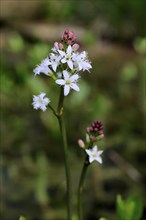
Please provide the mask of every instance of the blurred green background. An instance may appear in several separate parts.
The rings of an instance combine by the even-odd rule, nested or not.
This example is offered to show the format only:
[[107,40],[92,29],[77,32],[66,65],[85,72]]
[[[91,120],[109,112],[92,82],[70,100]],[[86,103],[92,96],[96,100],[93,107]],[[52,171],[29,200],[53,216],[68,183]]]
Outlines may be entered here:
[[[146,179],[146,151],[144,135],[145,103],[144,99],[146,66],[145,58],[146,52],[146,27],[145,23],[146,5],[146,0],[68,0],[50,0],[46,1],[36,0],[27,1],[23,0],[2,0],[0,21],[1,33],[1,41],[0,45],[1,53],[1,73],[0,80],[1,92],[0,96],[1,102],[1,159],[0,163],[1,171],[1,182],[0,187],[1,195],[1,210],[2,220],[17,220],[21,214],[32,220],[65,220],[66,213],[65,206],[66,199],[65,192],[65,179],[62,150],[60,145],[61,139],[57,121],[50,111],[43,112],[32,110],[32,95],[37,94],[42,91],[46,92],[51,99],[53,105],[56,104],[59,90],[44,74],[34,78],[33,70],[38,63],[47,56],[55,41],[59,41],[59,36],[67,28],[75,32],[82,49],[88,51],[93,67],[91,73],[83,73],[80,82],[80,93],[73,92],[65,99],[65,112],[70,152],[70,157],[73,191],[73,203],[74,213],[76,213],[76,192],[84,156],[82,151],[77,144],[77,138],[84,138],[86,127],[94,120],[98,119],[102,120],[105,126],[105,139],[98,144],[104,150],[103,165],[93,164],[88,171],[84,193],[84,200],[85,220],[96,220],[103,216],[115,220],[115,207],[116,195],[120,194],[124,197],[139,195],[146,206],[146,200],[144,186]],[[142,219],[146,219],[146,209]]]

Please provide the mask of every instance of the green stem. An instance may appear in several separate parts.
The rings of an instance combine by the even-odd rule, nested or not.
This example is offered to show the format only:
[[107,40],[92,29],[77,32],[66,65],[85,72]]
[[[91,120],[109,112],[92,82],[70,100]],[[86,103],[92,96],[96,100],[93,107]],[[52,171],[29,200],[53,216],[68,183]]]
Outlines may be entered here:
[[80,181],[79,179],[78,194],[78,220],[83,220],[83,216],[82,205],[82,193],[84,185],[84,182],[87,171],[87,169],[89,165],[88,156],[86,156],[83,167],[81,172]]
[[71,189],[70,172],[69,166],[68,151],[67,138],[65,125],[63,115],[63,103],[64,99],[63,88],[61,87],[60,95],[58,104],[57,113],[57,118],[59,123],[62,139],[63,145],[64,161],[65,167],[66,179],[67,195],[67,220],[71,220],[72,219],[71,212]]

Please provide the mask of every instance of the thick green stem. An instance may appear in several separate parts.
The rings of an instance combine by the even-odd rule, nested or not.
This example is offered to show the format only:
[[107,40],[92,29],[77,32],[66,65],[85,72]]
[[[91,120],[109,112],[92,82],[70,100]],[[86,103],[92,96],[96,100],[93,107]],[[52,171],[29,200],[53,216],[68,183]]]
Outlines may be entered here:
[[63,115],[63,104],[64,98],[63,89],[61,86],[60,96],[58,104],[57,113],[57,117],[59,124],[61,132],[62,139],[63,145],[64,162],[65,166],[66,180],[67,196],[67,220],[71,220],[72,219],[71,210],[71,188],[70,173],[69,164],[68,155],[68,151],[67,138],[65,125]]
[[78,194],[78,220],[83,220],[83,216],[82,205],[82,193],[84,185],[84,182],[87,171],[88,165],[89,167],[88,156],[86,156],[83,167],[81,172],[80,181],[79,179]]

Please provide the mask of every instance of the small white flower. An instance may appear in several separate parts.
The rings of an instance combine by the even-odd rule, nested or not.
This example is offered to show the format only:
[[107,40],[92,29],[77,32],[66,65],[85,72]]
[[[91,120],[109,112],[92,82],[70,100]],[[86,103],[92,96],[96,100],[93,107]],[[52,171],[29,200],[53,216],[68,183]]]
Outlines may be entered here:
[[61,61],[63,63],[67,63],[67,64],[72,71],[73,69],[73,67],[72,54],[73,56],[72,51],[72,47],[69,45],[66,50],[66,54],[64,51],[59,50],[59,52],[62,58]]
[[88,59],[87,58],[87,53],[88,52],[84,51],[83,52],[79,54],[80,53],[73,54],[74,65],[75,65],[78,71],[82,71],[81,70],[85,71],[85,70],[89,71],[90,67],[91,69],[92,67]]
[[88,150],[90,149],[85,150],[89,157],[89,162],[91,163],[95,160],[101,164],[102,163],[102,159],[100,155],[104,152],[99,150],[98,152],[98,148],[96,144],[92,149]]
[[33,104],[32,102],[33,108],[37,110],[37,109],[41,109],[42,111],[46,111],[47,108],[45,107],[50,103],[50,99],[46,97],[43,97],[47,94],[43,93],[41,93],[37,96],[34,95],[33,98]]
[[69,94],[70,90],[70,89],[74,89],[76,91],[80,91],[80,90],[77,84],[76,85],[78,78],[79,80],[79,75],[77,74],[75,74],[71,76],[70,75],[65,69],[63,72],[63,75],[64,79],[60,79],[56,80],[56,83],[62,86],[64,86],[64,96],[67,96]]
[[50,64],[54,72],[56,72],[58,66],[60,62],[59,62],[61,58],[61,56],[59,56],[53,53],[51,53],[49,58],[50,62]]
[[50,62],[48,57],[42,61],[41,64],[36,67],[33,71],[35,74],[36,75],[40,75],[38,74],[43,73],[48,76],[49,76],[51,72],[52,72],[48,66],[50,65]]

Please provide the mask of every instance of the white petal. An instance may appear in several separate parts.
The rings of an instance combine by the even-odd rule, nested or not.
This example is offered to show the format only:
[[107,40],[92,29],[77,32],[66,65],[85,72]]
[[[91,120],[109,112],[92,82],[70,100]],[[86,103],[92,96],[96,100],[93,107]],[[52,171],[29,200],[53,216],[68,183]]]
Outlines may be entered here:
[[89,162],[91,163],[96,159],[94,157],[90,156],[89,158]]
[[64,69],[63,74],[65,81],[67,81],[68,80],[70,76],[68,72],[65,70]]
[[54,71],[55,73],[57,68],[57,63],[55,62],[52,63],[52,68]]
[[98,151],[98,155],[101,155],[103,152],[104,151]]
[[37,96],[40,97],[41,99],[47,94],[45,93],[41,93]]
[[67,96],[68,95],[70,90],[70,86],[69,85],[65,85],[64,88],[64,96]]
[[57,84],[61,85],[65,85],[65,80],[61,79],[59,79],[55,81]]
[[71,55],[72,51],[72,47],[69,45],[67,49],[67,54]]
[[46,111],[46,109],[47,109],[45,105],[41,105],[40,109],[44,111]]
[[101,165],[102,163],[102,158],[101,157],[98,157],[94,160],[98,161]]
[[91,154],[91,150],[87,150],[89,149],[85,150],[88,155],[90,156]]
[[73,82],[79,79],[79,75],[77,74],[75,74],[70,77],[70,81]]
[[98,151],[98,148],[96,144],[93,148],[93,151],[96,152]]
[[73,67],[73,62],[70,60],[69,59],[67,63],[69,67],[72,71]]
[[64,58],[60,61],[63,63],[66,63],[67,62],[66,58]]
[[79,93],[80,89],[75,83],[73,83],[69,86],[76,91],[78,91]]
[[65,52],[64,52],[60,50],[58,50],[59,53],[62,57],[65,56]]
[[44,98],[44,104],[47,105],[49,104],[50,100],[48,98]]

